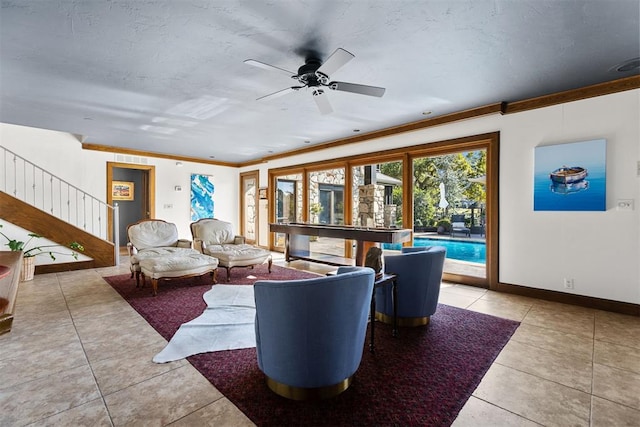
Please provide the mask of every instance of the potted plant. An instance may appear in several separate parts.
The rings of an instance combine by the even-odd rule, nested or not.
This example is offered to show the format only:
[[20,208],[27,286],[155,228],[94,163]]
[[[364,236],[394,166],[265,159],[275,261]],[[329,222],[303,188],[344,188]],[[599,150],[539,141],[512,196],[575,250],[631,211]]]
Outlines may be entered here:
[[310,212],[312,216],[311,221],[313,223],[318,223],[319,221],[319,215],[323,210],[323,206],[319,203],[312,203],[310,206]]
[[[313,223],[319,223],[319,215],[322,211],[323,210],[323,206],[319,203],[314,203],[310,205],[311,221]],[[309,241],[316,241],[318,240],[318,236],[309,236]]]
[[[84,247],[77,242],[71,242],[68,247],[73,250],[69,253],[51,249],[63,246],[58,244],[36,246],[29,248],[29,244],[35,239],[44,237],[35,233],[28,233],[29,238],[25,242],[10,238],[2,232],[0,233],[8,242],[4,245],[9,247],[11,251],[22,251],[23,255],[23,265],[21,271],[21,281],[28,281],[33,279],[35,268],[35,256],[45,254],[50,256],[52,260],[56,260],[55,255],[71,255],[74,259],[78,260],[78,254],[76,251],[84,252]],[[0,224],[0,228],[2,228],[3,224]]]
[[445,219],[441,219],[443,220],[439,220],[436,224],[438,234],[445,234],[450,232],[451,228],[451,222]]

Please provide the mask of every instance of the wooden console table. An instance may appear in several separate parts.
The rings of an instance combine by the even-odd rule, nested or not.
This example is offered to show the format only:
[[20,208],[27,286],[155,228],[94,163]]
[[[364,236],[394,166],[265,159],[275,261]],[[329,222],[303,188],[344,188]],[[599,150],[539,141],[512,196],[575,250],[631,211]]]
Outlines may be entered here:
[[309,236],[337,238],[356,240],[356,250],[355,265],[362,266],[366,255],[367,242],[386,243],[401,243],[411,240],[412,229],[384,228],[372,228],[343,225],[292,223],[286,224],[270,223],[270,232],[285,233],[285,256],[287,261],[298,259],[335,265],[348,265],[348,264],[320,259],[313,256],[310,250]]

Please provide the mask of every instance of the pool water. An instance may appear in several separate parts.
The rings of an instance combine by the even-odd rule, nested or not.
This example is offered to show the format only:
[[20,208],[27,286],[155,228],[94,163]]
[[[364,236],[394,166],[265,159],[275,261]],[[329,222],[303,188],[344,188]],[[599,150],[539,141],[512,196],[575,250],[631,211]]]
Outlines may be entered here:
[[[414,246],[418,247],[423,246],[444,246],[447,250],[447,258],[460,260],[470,262],[486,264],[486,247],[485,243],[456,240],[440,239],[433,239],[422,237],[414,237]],[[401,250],[401,244],[383,244],[383,249],[397,250]]]

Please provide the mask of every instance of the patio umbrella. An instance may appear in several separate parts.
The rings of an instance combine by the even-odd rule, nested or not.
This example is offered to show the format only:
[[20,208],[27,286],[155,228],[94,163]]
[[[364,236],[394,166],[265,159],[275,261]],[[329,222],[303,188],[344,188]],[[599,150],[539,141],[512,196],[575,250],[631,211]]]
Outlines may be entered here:
[[440,193],[440,198],[439,207],[443,209],[447,208],[447,207],[449,204],[446,199],[445,196],[445,187],[444,183],[441,182],[439,185]]

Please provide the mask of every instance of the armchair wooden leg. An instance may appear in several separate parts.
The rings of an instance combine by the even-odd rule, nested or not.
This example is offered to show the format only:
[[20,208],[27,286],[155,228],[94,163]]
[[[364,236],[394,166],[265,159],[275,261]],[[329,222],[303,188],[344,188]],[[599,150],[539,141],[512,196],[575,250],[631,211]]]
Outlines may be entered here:
[[230,274],[231,268],[229,267],[225,267],[226,271],[227,282],[230,282]]
[[216,268],[210,273],[211,275],[213,285],[218,283],[217,279],[217,275],[218,269]]
[[268,272],[271,273],[272,269],[272,260],[271,256],[268,260]]
[[158,282],[159,279],[153,278],[151,279],[153,291],[153,296],[157,296]]

